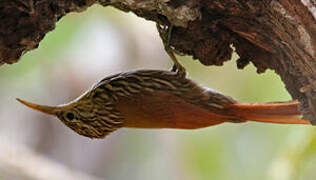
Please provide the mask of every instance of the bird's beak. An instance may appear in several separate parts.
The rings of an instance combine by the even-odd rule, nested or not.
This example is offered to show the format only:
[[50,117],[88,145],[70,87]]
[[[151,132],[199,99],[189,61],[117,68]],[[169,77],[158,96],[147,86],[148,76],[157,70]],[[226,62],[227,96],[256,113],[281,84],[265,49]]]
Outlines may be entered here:
[[57,113],[58,111],[59,113],[60,109],[61,108],[57,107],[42,105],[35,104],[19,99],[18,97],[16,100],[25,105],[35,110],[48,114],[53,115],[57,115]]

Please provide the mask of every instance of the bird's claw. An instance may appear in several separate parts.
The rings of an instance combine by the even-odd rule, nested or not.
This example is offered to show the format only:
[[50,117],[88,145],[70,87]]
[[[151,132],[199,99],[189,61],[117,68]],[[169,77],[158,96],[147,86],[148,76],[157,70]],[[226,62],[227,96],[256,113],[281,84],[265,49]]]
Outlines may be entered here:
[[171,35],[173,27],[172,25],[168,26],[166,25],[162,25],[158,23],[157,24],[157,29],[161,38],[162,39],[165,50],[173,62],[174,64],[171,70],[173,72],[177,72],[177,73],[185,75],[186,74],[186,70],[185,69],[178,61],[175,55],[173,50],[170,46],[170,43]]

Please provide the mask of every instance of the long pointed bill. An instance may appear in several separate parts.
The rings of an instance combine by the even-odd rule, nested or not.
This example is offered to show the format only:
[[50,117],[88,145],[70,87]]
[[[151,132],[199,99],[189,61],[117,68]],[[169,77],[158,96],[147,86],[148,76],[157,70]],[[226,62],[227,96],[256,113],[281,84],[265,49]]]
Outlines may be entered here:
[[41,105],[35,104],[22,100],[18,98],[16,98],[16,100],[25,105],[28,106],[28,107],[41,112],[52,115],[56,115],[59,110],[59,107],[55,107],[51,106]]

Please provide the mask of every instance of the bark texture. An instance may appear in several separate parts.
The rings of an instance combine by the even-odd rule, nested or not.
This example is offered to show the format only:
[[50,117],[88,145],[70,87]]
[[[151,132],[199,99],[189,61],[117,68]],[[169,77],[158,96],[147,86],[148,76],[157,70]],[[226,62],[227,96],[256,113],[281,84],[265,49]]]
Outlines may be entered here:
[[171,34],[170,45],[179,53],[191,55],[205,65],[221,65],[226,61],[230,60],[233,51],[231,44],[235,47],[236,51],[240,57],[237,63],[237,68],[243,68],[251,61],[257,68],[257,72],[262,73],[268,68],[279,74],[293,98],[298,99],[301,103],[300,109],[305,118],[316,124],[316,45],[315,0],[309,0],[215,0],[96,0],[1,0],[0,5],[0,64],[17,62],[20,57],[26,52],[37,47],[47,32],[53,30],[57,21],[69,12],[81,12],[93,4],[98,3],[104,6],[113,6],[123,11],[131,11],[143,18],[154,21],[166,26],[174,25]]

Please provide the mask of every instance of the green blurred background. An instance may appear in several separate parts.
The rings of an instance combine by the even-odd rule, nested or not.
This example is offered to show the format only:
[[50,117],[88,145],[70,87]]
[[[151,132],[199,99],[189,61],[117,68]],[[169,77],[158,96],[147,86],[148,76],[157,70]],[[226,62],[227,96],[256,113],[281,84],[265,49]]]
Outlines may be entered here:
[[[157,130],[123,129],[119,130],[102,140],[92,140],[78,135],[65,126],[55,118],[38,113],[23,106],[15,101],[17,97],[42,104],[53,105],[65,103],[75,98],[88,89],[96,82],[102,78],[117,72],[143,68],[160,69],[169,69],[172,65],[164,51],[154,23],[141,19],[130,13],[124,13],[112,8],[105,8],[98,6],[93,6],[81,14],[73,13],[61,19],[58,23],[55,30],[47,34],[38,49],[26,53],[18,64],[0,66],[0,118],[1,122],[0,131],[0,145],[5,147],[8,143],[14,152],[14,144],[25,147],[36,153],[68,168],[102,179],[118,180],[125,179],[146,179],[157,180],[166,179],[199,180],[211,179],[216,180],[237,179],[250,180],[254,179],[258,180],[273,179],[278,180],[307,179],[316,179],[316,135],[315,128],[298,125],[285,125],[252,123],[238,124],[223,124],[218,126],[197,130],[188,131],[184,130]],[[279,77],[272,70],[258,76],[253,65],[249,65],[243,70],[237,70],[235,61],[238,55],[234,54],[233,60],[220,67],[211,66],[206,67],[188,57],[179,57],[182,64],[186,67],[190,77],[199,83],[246,102],[282,101],[291,99]],[[0,177],[6,178],[6,172],[0,168]]]

